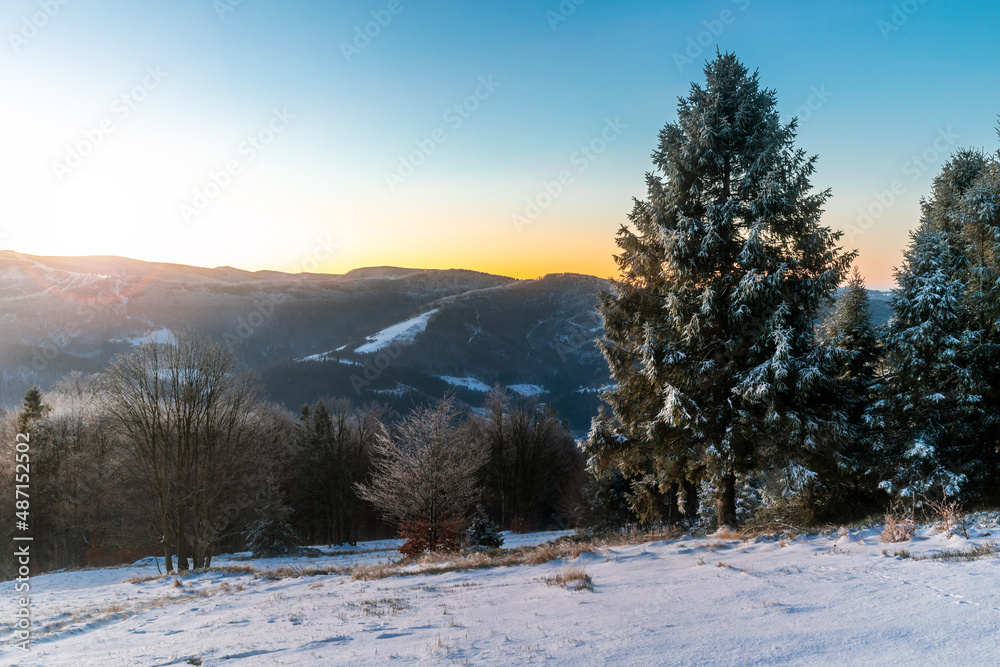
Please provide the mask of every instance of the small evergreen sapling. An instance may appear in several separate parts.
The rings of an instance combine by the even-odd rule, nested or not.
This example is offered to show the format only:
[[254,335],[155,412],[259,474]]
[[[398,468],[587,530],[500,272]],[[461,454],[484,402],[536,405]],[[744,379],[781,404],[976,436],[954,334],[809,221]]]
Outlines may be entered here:
[[489,519],[483,507],[480,505],[466,532],[466,543],[472,549],[489,549],[502,547],[504,540],[497,525]]
[[258,509],[258,518],[244,535],[249,549],[255,557],[271,557],[289,554],[296,546],[297,540],[288,519],[293,510],[284,504],[280,490],[274,480],[269,480],[263,498],[263,506]]

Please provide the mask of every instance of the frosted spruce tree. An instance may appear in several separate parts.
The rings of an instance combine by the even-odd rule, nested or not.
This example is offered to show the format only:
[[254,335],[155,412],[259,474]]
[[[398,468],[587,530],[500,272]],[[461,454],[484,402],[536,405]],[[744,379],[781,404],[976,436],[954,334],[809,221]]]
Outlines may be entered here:
[[997,498],[1000,397],[1000,168],[997,157],[978,150],[962,149],[952,156],[935,179],[931,196],[922,203],[922,219],[897,278],[899,285],[894,302],[895,316],[887,337],[889,376],[884,399],[879,405],[886,436],[881,448],[896,473],[888,476],[883,485],[901,495],[959,495],[966,499],[993,500]]
[[603,397],[608,406],[593,422],[588,447],[593,470],[600,475],[617,469],[631,481],[633,510],[652,505],[648,496],[667,492],[676,482],[709,480],[715,484],[718,524],[734,526],[736,477],[760,471],[782,471],[790,484],[806,484],[812,475],[802,462],[835,445],[844,415],[834,407],[833,354],[817,345],[814,323],[845,276],[855,253],[843,253],[836,245],[840,235],[819,223],[828,192],[810,192],[815,159],[794,146],[797,121],[781,122],[774,91],[761,88],[757,73],[750,74],[733,54],[720,54],[705,67],[706,85],[692,84],[689,95],[679,101],[677,121],[665,125],[653,156],[655,172],[647,174],[647,199],[635,202],[629,221],[618,233],[620,279],[599,299],[606,335],[599,343],[615,382]]
[[982,499],[994,503],[1000,500],[1000,163],[997,156],[990,156],[971,185],[963,193],[959,211],[967,262],[966,295],[970,316],[969,326],[978,339],[974,363],[981,375],[984,384],[980,406],[981,419],[974,457],[983,464],[974,477],[970,490]]
[[284,504],[281,492],[277,484],[273,479],[269,479],[262,499],[262,505],[258,510],[257,518],[244,535],[248,548],[255,557],[270,557],[288,554],[296,547],[297,539],[289,522],[289,518],[293,510]]
[[881,452],[886,460],[888,473],[881,486],[894,495],[912,500],[925,495],[953,497],[960,493],[975,462],[970,442],[977,430],[981,385],[979,374],[973,362],[978,335],[967,327],[968,316],[964,304],[966,285],[955,274],[963,259],[954,252],[947,233],[935,229],[926,223],[912,235],[902,268],[896,272],[897,287],[892,302],[894,316],[889,325],[886,337],[888,375],[885,386],[885,396],[879,405],[886,428]]

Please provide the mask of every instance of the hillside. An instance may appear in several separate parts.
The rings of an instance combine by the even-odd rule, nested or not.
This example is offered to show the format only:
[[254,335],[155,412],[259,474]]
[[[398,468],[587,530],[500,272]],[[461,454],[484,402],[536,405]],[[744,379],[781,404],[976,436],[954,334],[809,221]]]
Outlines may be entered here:
[[[527,282],[466,270],[420,270],[395,267],[365,268],[338,275],[243,271],[226,267],[213,269],[143,262],[115,257],[37,257],[3,251],[0,260],[0,402],[14,405],[32,383],[47,388],[69,371],[96,372],[116,355],[153,335],[164,340],[184,331],[208,334],[229,344],[246,364],[260,372],[271,399],[294,409],[321,396],[347,396],[361,403],[376,399],[400,410],[452,390],[471,405],[479,405],[484,395],[448,383],[443,377],[475,377],[483,384],[533,385],[571,419],[577,429],[585,428],[596,405],[596,394],[578,389],[600,387],[608,375],[591,342],[599,332],[595,294],[604,282],[588,276],[558,275]],[[377,344],[364,347],[368,338],[414,318],[422,319],[425,327],[391,346],[389,364]]]
[[[926,526],[904,544],[879,541],[880,526],[793,537],[766,536],[745,540],[719,535],[695,535],[628,546],[599,546],[576,556],[549,546],[534,550],[536,563],[468,570],[450,566],[446,558],[400,568],[371,566],[398,558],[395,540],[335,550],[321,548],[314,558],[249,559],[247,554],[220,556],[212,570],[162,578],[148,558],[130,567],[44,574],[31,579],[34,638],[30,654],[17,653],[9,633],[0,642],[6,664],[53,667],[74,665],[289,665],[480,664],[637,665],[744,664],[926,664],[981,665],[995,663],[1000,592],[988,583],[997,576],[996,544],[988,540],[998,527],[996,514],[980,515],[967,540]],[[14,581],[0,584],[0,613],[11,619],[15,613]],[[506,548],[538,544],[558,535],[507,535]],[[586,574],[592,589],[572,590]]]
[[[399,267],[370,267],[339,275],[244,271],[228,267],[210,269],[109,257],[36,257],[2,250],[0,260],[0,405],[14,405],[32,383],[46,388],[71,371],[96,373],[115,356],[152,336],[166,341],[179,332],[199,332],[227,342],[247,365],[259,371],[270,398],[293,410],[320,397],[346,396],[359,403],[379,400],[400,411],[450,391],[473,408],[481,404],[486,390],[498,383],[551,403],[578,434],[586,431],[599,403],[598,392],[609,380],[606,366],[593,342],[602,333],[595,294],[610,285],[597,277],[558,273],[533,280],[522,280],[465,270],[422,270]],[[871,292],[877,321],[889,319],[888,294]]]

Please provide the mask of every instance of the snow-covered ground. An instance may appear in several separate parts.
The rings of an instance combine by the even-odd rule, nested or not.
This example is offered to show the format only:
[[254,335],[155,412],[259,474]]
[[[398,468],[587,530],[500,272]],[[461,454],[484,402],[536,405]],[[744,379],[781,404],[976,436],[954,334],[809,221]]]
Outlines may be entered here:
[[474,391],[485,393],[491,390],[492,386],[485,383],[471,376],[461,378],[449,376],[440,376],[440,379],[445,381],[453,386],[465,388]]
[[[489,392],[493,387],[472,376],[462,377],[462,378],[450,376],[438,376],[443,380],[453,386],[460,387],[474,391],[485,393]],[[506,387],[515,393],[526,397],[539,396],[550,392],[540,386],[532,384],[514,384]]]
[[530,397],[535,396],[539,396],[548,392],[547,390],[540,386],[532,384],[516,384],[514,385],[509,385],[508,389],[522,396]]
[[[35,639],[31,653],[22,655],[8,643],[0,645],[0,663],[7,665],[225,665],[546,664],[573,665],[920,664],[985,665],[1000,662],[1000,562],[995,555],[975,560],[943,560],[924,557],[989,544],[997,528],[995,517],[974,529],[970,540],[921,529],[913,540],[895,544],[880,543],[877,528],[782,540],[760,538],[749,541],[701,536],[602,549],[565,562],[361,580],[338,574],[272,579],[248,573],[213,571],[185,576],[177,588],[172,577],[129,584],[128,578],[157,574],[151,563],[125,568],[48,574],[32,579]],[[218,564],[250,564],[262,570],[285,566],[316,567],[382,562],[394,557],[395,541],[386,541],[337,550],[322,557],[249,561],[222,558]],[[543,581],[570,565],[586,568],[594,590],[572,591]],[[13,619],[13,583],[0,584],[0,615]],[[558,534],[508,536],[508,546],[549,540]]]
[[377,352],[393,344],[408,344],[413,342],[414,338],[425,330],[430,319],[440,309],[434,309],[400,323],[390,326],[367,338],[367,342],[354,350],[355,354],[368,354]]
[[171,345],[176,344],[177,340],[173,332],[170,329],[164,328],[156,331],[150,331],[141,336],[135,337],[131,337],[124,339],[128,343],[133,346],[139,346],[145,343],[156,343],[164,345]]

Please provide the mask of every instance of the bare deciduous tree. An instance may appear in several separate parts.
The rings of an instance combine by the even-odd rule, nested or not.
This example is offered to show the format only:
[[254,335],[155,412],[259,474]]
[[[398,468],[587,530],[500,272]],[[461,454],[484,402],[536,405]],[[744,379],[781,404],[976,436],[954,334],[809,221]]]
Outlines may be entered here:
[[360,496],[373,504],[386,520],[401,526],[411,523],[419,523],[427,533],[426,542],[431,545],[439,544],[448,524],[465,519],[480,497],[479,473],[487,460],[487,453],[481,441],[466,424],[459,422],[459,414],[451,398],[445,398],[433,407],[416,409],[400,422],[394,433],[384,430],[375,444],[375,473],[371,482],[357,487]]
[[187,569],[190,545],[194,568],[209,566],[214,542],[221,529],[216,518],[227,495],[231,496],[235,486],[247,483],[261,463],[268,412],[260,399],[256,379],[241,370],[230,350],[207,339],[181,337],[176,344],[148,343],[114,360],[103,382],[106,409],[120,430],[127,461],[147,487],[162,535],[167,570],[173,569],[172,558],[176,553],[179,569]]

